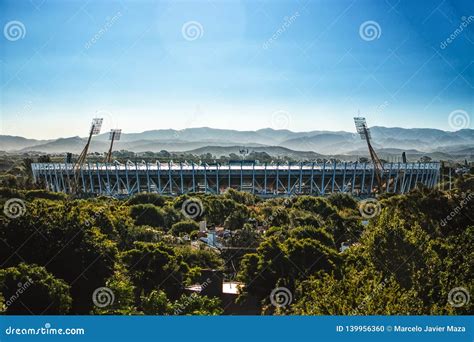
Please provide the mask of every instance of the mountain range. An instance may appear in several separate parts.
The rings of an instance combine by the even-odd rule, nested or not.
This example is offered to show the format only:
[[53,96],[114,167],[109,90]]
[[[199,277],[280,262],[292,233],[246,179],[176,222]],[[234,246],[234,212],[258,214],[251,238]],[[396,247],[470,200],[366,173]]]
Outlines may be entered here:
[[[171,152],[187,152],[195,154],[211,153],[217,157],[231,153],[238,153],[242,147],[255,152],[266,152],[272,155],[283,155],[295,152],[313,152],[305,156],[367,155],[367,147],[365,142],[355,133],[341,131],[322,131],[294,132],[287,130],[276,130],[268,128],[255,131],[240,131],[203,127],[180,130],[167,129],[163,130],[151,130],[140,133],[122,133],[120,141],[114,142],[114,150],[126,150],[134,152],[157,152],[164,150]],[[388,155],[400,155],[403,151],[415,155],[435,155],[441,158],[459,158],[471,160],[474,153],[474,129],[464,129],[453,132],[435,129],[419,128],[408,129],[404,128],[392,128],[376,126],[371,128],[372,143],[375,149],[380,153]],[[45,140],[38,140],[15,136],[0,135],[0,150],[11,153],[20,153],[35,152],[55,154],[67,152],[80,153],[88,138],[78,137],[73,137]],[[108,133],[104,133],[93,137],[89,152],[106,152],[109,146]]]

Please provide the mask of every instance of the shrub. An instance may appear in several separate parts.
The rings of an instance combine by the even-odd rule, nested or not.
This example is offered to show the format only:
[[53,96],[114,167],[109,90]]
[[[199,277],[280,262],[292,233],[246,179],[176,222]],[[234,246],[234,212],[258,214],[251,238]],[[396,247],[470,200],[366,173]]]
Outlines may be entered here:
[[165,222],[164,217],[163,211],[157,207],[151,204],[139,204],[131,206],[130,210],[130,214],[135,221],[135,225],[146,225],[154,227],[163,227]]

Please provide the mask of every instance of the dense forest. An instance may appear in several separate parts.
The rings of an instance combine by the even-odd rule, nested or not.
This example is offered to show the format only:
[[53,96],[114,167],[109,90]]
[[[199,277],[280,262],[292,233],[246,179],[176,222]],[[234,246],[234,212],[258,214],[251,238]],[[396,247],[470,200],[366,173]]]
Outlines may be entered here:
[[[225,306],[219,297],[191,294],[184,289],[201,281],[204,270],[219,270],[225,279],[242,285],[235,301],[243,306],[253,297],[261,314],[336,315],[401,314],[472,314],[473,310],[474,232],[474,175],[457,176],[451,190],[428,189],[421,187],[405,195],[384,194],[371,201],[357,199],[345,194],[335,194],[325,197],[294,196],[286,198],[264,199],[230,189],[223,195],[188,194],[175,197],[166,197],[143,192],[130,198],[118,199],[106,197],[77,198],[36,188],[25,180],[15,180],[10,171],[0,190],[2,210],[0,222],[0,311],[4,314],[56,314],[213,315],[226,313]],[[217,246],[202,242],[201,221],[206,221],[206,229],[224,231]],[[27,170],[30,160],[19,166],[18,173]]]

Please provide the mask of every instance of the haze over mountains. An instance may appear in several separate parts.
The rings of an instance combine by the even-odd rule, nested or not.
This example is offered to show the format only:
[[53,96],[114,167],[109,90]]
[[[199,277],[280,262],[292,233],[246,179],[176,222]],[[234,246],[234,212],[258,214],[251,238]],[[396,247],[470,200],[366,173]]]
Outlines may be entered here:
[[[211,153],[217,157],[231,153],[237,153],[244,145],[249,151],[266,152],[272,155],[281,155],[290,154],[295,151],[307,152],[306,157],[321,155],[325,156],[338,155],[365,155],[367,150],[365,142],[355,133],[339,131],[335,132],[327,131],[294,132],[287,130],[262,129],[255,131],[241,131],[209,128],[208,127],[179,130],[152,130],[139,133],[122,133],[121,140],[114,144],[114,150],[126,150],[136,152],[157,152],[164,150],[171,152],[189,152],[195,154]],[[398,155],[403,151],[414,154],[424,154],[442,158],[458,157],[471,159],[474,152],[474,129],[464,129],[453,132],[431,129],[418,128],[412,129],[379,127],[371,127],[373,146],[381,153]],[[71,152],[79,154],[86,142],[87,138],[74,137],[45,140],[38,140],[12,136],[0,135],[0,150],[18,153],[28,152],[57,153]],[[89,152],[104,152],[108,150],[108,132],[93,137]]]

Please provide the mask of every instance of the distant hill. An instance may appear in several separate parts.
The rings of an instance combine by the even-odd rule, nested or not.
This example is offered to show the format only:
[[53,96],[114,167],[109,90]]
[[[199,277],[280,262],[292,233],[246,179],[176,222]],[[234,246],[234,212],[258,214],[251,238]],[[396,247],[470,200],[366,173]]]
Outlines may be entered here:
[[[278,146],[267,146],[263,147],[257,147],[249,148],[249,153],[266,153],[271,156],[278,157],[288,157],[296,159],[314,159],[321,158],[322,155],[309,151],[296,151],[286,148]],[[239,152],[242,147],[240,146],[230,146],[226,147],[218,146],[207,146],[193,150],[187,151],[187,153],[198,155],[209,153],[217,157],[230,155],[231,153],[235,154],[239,156]]]
[[[151,130],[140,133],[122,133],[121,140],[114,144],[114,150],[127,150],[133,152],[157,152],[164,150],[171,152],[189,152],[199,154],[207,153],[225,155],[229,153],[235,153],[242,147],[251,148],[256,151],[266,152],[271,151],[277,156],[286,153],[290,154],[295,151],[302,152],[312,152],[314,156],[349,155],[366,152],[366,144],[357,134],[343,131],[333,132],[325,131],[294,132],[287,130],[276,130],[269,128],[252,131],[242,131],[202,127],[179,130],[168,129],[162,130]],[[373,146],[382,153],[395,154],[411,150],[415,151],[420,154],[431,154],[439,152],[444,156],[452,156],[472,158],[472,150],[474,146],[474,130],[468,129],[451,132],[434,129],[417,128],[411,129],[375,126],[371,128]],[[86,142],[86,138],[76,137],[64,138],[49,140],[38,140],[12,136],[0,136],[1,150],[9,152],[26,152],[61,153],[68,152],[79,153],[82,149]],[[104,152],[108,150],[108,132],[93,137],[89,152]]]
[[29,146],[32,146],[37,144],[41,144],[46,142],[48,141],[42,140],[29,139],[22,137],[18,136],[0,135],[0,149],[5,151],[9,151],[20,150]]
[[[64,138],[60,138],[52,141],[44,142],[26,147],[22,148],[19,152],[26,152],[31,151],[49,153],[63,153],[65,152],[80,153],[84,147],[88,139],[78,137]],[[92,141],[90,152],[98,151],[102,152],[108,150],[108,145],[106,142]]]
[[352,133],[342,132],[340,133],[322,133],[320,134],[290,139],[283,141],[280,145],[296,150],[306,150],[315,151],[323,154],[328,152],[333,154],[336,153],[343,153],[348,150],[348,146],[354,147],[354,144],[358,144],[362,145],[360,142],[360,138]]

